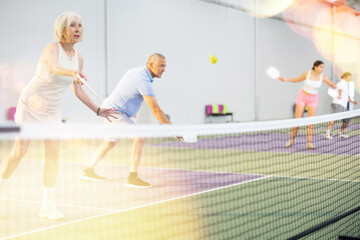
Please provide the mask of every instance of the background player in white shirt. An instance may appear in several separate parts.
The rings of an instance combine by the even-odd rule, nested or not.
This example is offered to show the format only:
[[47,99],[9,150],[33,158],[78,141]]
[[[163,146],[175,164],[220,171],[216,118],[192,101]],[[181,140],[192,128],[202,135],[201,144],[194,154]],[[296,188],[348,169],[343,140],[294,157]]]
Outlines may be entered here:
[[[347,106],[349,101],[354,104],[358,104],[358,102],[357,101],[353,101],[349,96],[349,82],[351,81],[352,77],[351,73],[347,72],[345,72],[342,76],[342,78],[337,84],[338,97],[333,98],[333,102],[331,104],[331,111],[332,113],[336,113],[348,111],[348,110]],[[343,119],[343,123],[340,130],[338,134],[339,137],[348,138],[349,136],[343,133],[345,129],[348,125],[350,121],[350,119],[346,118],[348,119]],[[329,123],[328,129],[325,134],[326,139],[332,139],[331,132],[332,128],[334,124],[334,120]]]

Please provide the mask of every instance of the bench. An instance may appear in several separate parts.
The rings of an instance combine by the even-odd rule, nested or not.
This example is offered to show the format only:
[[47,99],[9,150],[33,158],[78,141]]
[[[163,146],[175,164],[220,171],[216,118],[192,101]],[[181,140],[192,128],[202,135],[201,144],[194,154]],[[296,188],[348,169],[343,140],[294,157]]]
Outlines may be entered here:
[[16,119],[14,117],[16,112],[16,107],[10,107],[8,111],[8,120],[13,121]]
[[[226,104],[217,104],[213,105],[206,105],[205,108],[205,123],[212,123],[214,119],[218,119],[218,120],[214,122],[233,122],[233,114],[232,112],[228,112],[228,105]],[[219,120],[223,119],[223,121],[219,121]]]

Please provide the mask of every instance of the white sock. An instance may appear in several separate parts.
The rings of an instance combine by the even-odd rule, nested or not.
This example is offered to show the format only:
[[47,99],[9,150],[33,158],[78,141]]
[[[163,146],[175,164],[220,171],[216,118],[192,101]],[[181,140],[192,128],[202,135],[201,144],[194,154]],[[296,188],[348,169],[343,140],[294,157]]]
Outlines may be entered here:
[[43,191],[43,203],[50,203],[54,202],[54,188],[44,188]]

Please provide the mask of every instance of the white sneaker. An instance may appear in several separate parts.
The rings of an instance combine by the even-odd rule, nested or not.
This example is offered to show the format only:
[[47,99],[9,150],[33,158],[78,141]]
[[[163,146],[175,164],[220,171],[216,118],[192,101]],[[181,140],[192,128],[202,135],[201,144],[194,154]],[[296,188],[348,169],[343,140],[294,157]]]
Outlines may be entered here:
[[294,144],[295,140],[293,139],[291,139],[287,141],[285,145],[286,148],[288,148],[292,146]]
[[339,132],[338,135],[339,138],[348,138],[351,136],[344,134],[342,133],[344,132]]
[[329,140],[333,139],[333,136],[332,138],[330,130],[327,130],[324,136],[325,136],[325,138]]
[[309,141],[306,145],[306,148],[309,149],[315,149],[316,147],[310,142]]
[[38,217],[47,219],[52,220],[59,220],[64,219],[64,215],[59,211],[57,209],[55,203],[51,202],[52,203],[44,203],[41,207],[39,212]]

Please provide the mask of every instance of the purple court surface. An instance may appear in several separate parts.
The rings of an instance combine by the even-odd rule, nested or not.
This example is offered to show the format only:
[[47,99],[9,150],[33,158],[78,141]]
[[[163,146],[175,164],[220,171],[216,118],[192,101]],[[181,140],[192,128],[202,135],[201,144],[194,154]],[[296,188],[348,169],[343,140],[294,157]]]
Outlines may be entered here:
[[307,136],[298,134],[292,147],[286,149],[285,144],[290,137],[290,134],[274,133],[260,133],[258,134],[253,134],[233,136],[217,137],[207,138],[206,136],[194,143],[173,142],[157,144],[157,146],[162,146],[178,148],[214,149],[223,150],[231,150],[254,151],[268,152],[299,153],[331,154],[344,155],[356,155],[360,153],[360,136],[350,136],[348,139],[335,137],[331,140],[326,139],[323,135],[313,135],[313,143],[316,147],[316,149],[309,150],[305,148],[307,140]]
[[36,231],[61,224],[65,224],[87,218],[124,210],[154,204],[158,202],[179,198],[242,183],[262,178],[262,175],[257,175],[211,172],[153,168],[141,168],[138,173],[143,179],[150,182],[154,187],[147,189],[137,189],[124,187],[124,183],[128,174],[128,167],[111,165],[102,165],[98,167],[98,173],[107,177],[105,182],[91,182],[78,179],[84,165],[77,163],[60,163],[60,170],[56,188],[56,201],[58,205],[58,209],[64,213],[66,219],[59,221],[52,221],[36,218],[40,206],[42,195],[41,176],[43,161],[33,161],[24,159],[12,177],[0,190],[0,238]]

